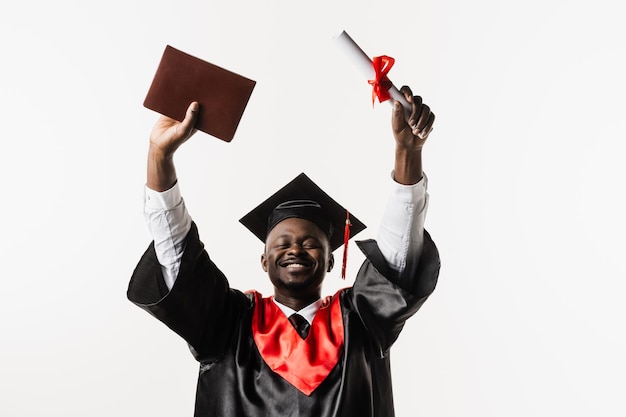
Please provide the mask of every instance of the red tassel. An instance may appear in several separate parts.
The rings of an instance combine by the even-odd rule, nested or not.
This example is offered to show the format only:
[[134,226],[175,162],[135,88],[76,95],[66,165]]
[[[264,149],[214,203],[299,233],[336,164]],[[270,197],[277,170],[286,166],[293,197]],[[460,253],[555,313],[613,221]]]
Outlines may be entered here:
[[346,210],[346,218],[344,232],[344,249],[342,266],[341,275],[342,279],[345,279],[346,273],[347,260],[348,250],[348,244],[350,237],[350,225],[351,227],[349,212],[350,211]]

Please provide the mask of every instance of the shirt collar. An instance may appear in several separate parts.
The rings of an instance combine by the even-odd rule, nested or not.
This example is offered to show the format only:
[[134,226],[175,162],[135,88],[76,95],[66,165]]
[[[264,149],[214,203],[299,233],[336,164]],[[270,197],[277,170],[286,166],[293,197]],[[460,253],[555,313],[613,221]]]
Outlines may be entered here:
[[311,325],[315,315],[323,303],[323,301],[321,298],[298,311],[296,311],[285,305],[278,302],[273,296],[272,299],[274,302],[285,315],[286,317],[290,317],[292,314],[297,313],[304,317]]

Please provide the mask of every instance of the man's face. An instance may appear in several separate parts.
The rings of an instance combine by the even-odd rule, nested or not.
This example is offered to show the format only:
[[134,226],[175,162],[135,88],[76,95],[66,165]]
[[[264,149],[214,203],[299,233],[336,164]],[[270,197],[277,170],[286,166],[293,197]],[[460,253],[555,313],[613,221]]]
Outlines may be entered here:
[[310,221],[298,218],[288,218],[277,224],[270,232],[267,237],[265,251],[261,260],[263,270],[268,273],[269,277],[275,288],[277,298],[282,294],[291,297],[301,297],[305,298],[320,297],[321,287],[325,274],[331,270],[334,263],[327,235],[316,225]]

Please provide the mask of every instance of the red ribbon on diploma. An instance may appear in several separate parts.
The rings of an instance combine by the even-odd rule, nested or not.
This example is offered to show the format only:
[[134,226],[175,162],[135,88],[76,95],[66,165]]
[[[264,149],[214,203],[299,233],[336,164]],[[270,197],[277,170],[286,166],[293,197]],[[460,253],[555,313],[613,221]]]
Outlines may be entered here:
[[373,86],[372,95],[372,104],[374,105],[376,97],[379,101],[381,103],[391,98],[389,91],[392,85],[392,83],[387,76],[387,74],[395,62],[395,59],[384,55],[372,58],[373,67],[375,71],[375,79],[367,81]]

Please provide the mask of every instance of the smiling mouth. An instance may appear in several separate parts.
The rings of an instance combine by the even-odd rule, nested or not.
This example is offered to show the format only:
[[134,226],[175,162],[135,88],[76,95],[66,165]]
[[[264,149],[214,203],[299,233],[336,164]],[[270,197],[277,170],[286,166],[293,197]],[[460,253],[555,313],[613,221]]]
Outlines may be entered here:
[[310,268],[311,264],[307,262],[297,261],[288,261],[280,263],[282,264],[279,265],[284,268],[296,270],[297,269],[303,269]]
[[296,263],[292,264],[289,264],[285,266],[288,269],[300,269],[307,268],[307,266],[302,264]]

